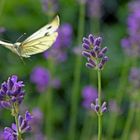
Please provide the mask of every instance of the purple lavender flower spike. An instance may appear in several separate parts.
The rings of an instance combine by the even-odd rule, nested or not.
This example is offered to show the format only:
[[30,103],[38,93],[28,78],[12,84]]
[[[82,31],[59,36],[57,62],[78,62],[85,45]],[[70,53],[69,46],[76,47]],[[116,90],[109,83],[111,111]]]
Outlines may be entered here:
[[19,104],[23,101],[24,95],[25,94],[23,89],[22,89],[24,86],[23,81],[18,81],[18,77],[14,75],[10,77],[9,77],[7,81],[8,82],[3,82],[1,86],[0,93],[0,106],[3,108],[11,108],[13,103],[15,103]]
[[86,38],[84,36],[83,41],[84,43],[89,46],[90,45],[90,41]]
[[99,47],[101,46],[96,45],[94,46],[94,50],[97,54],[99,52],[101,48]]
[[[29,125],[29,120],[30,122],[32,117],[31,114],[27,111],[25,114],[25,118],[23,118],[20,114],[18,117],[18,123],[19,127],[18,125],[20,133],[23,134],[23,133],[31,131],[31,127]],[[17,127],[15,123],[13,123],[11,127],[10,129],[10,127],[6,127],[4,130],[4,134],[5,140],[17,140],[18,130],[17,132]]]
[[91,56],[91,54],[89,52],[85,51],[83,51],[82,54],[84,56],[87,58]]
[[92,57],[96,57],[96,52],[93,50],[90,52]]
[[98,100],[98,98],[96,98],[95,103],[96,104],[92,103],[91,104],[91,109],[95,111],[97,114],[101,114],[105,112],[107,110],[106,103],[107,102],[103,102],[103,103],[100,107]]
[[97,56],[99,57],[97,58],[101,58],[105,55],[100,51]]
[[99,46],[101,45],[102,39],[103,38],[99,37],[95,39],[94,43],[95,47],[96,45]]
[[103,102],[102,107],[101,105],[101,109],[103,113],[106,112],[107,108],[106,106],[106,102]]
[[[108,58],[109,57],[105,56],[105,54],[107,51],[107,47],[104,47],[102,50],[101,47],[102,38],[100,37],[95,37],[91,34],[87,37],[89,38],[85,38],[84,36],[83,40],[83,44],[82,45],[85,50],[82,51],[82,55],[86,57],[88,61],[86,64],[87,67],[89,68],[93,68],[97,70],[98,68],[99,70],[103,69],[103,68],[105,64],[108,60]],[[97,65],[98,67],[95,66]]]
[[106,56],[104,56],[101,61],[98,65],[98,67],[100,70],[103,69],[103,68],[105,64],[108,60],[108,57]]
[[105,54],[107,52],[108,48],[106,47],[105,47],[100,51]]
[[90,49],[89,45],[88,45],[85,43],[83,43],[82,46],[84,49],[89,50]]
[[92,102],[91,105],[91,109],[95,111],[95,106]]
[[88,58],[88,62],[94,66],[96,66],[96,65],[95,61],[90,58]]
[[103,65],[109,60],[107,56],[104,56],[101,62]]
[[89,36],[89,40],[92,45],[94,44],[94,37],[91,33]]
[[17,136],[16,132],[12,129],[8,127],[5,127],[4,132],[4,139],[7,140],[17,140]]
[[94,68],[95,66],[90,63],[86,63],[86,67],[90,68]]

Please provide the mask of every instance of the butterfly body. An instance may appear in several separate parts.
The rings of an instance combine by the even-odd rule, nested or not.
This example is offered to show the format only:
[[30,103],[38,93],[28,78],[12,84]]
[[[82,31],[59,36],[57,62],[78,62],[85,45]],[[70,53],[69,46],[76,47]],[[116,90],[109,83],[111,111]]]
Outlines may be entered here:
[[59,26],[59,18],[60,17],[56,16],[53,21],[49,24],[46,25],[34,33],[22,42],[18,42],[14,43],[15,44],[5,42],[0,40],[0,45],[2,45],[9,49],[13,52],[20,56],[21,57],[26,57],[26,58],[31,56],[32,55],[46,51],[48,48],[52,46],[52,45],[55,41],[58,35],[57,30]]

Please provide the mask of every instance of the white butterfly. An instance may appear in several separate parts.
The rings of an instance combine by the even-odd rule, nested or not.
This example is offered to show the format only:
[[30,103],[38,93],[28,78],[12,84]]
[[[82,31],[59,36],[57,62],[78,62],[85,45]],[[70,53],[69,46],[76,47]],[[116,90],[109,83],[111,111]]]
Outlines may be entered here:
[[43,52],[48,49],[48,48],[52,46],[52,45],[55,41],[58,35],[57,28],[58,30],[59,24],[59,16],[56,16],[53,21],[49,24],[46,25],[34,33],[22,42],[17,42],[13,44],[5,42],[0,40],[0,45],[2,45],[9,49],[13,52],[20,56],[21,57],[30,57],[30,55],[32,55]]

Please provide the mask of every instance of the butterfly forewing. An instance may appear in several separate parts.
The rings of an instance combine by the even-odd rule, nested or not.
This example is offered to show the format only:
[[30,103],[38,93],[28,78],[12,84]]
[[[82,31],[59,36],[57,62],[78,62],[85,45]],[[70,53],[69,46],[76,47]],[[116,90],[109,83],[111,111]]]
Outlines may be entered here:
[[49,24],[46,25],[34,33],[26,39],[23,43],[24,44],[25,44],[33,40],[38,39],[45,36],[46,35],[50,35],[58,29],[59,23],[59,18],[60,17],[56,16],[53,21]]
[[56,33],[55,31],[54,33],[48,36],[45,36],[41,38],[37,39],[34,40],[22,45],[21,43],[21,48],[20,52],[21,56],[26,57],[30,57],[30,55],[31,55],[43,52],[49,48],[51,45],[52,47],[52,45],[56,39],[58,35],[57,31]]

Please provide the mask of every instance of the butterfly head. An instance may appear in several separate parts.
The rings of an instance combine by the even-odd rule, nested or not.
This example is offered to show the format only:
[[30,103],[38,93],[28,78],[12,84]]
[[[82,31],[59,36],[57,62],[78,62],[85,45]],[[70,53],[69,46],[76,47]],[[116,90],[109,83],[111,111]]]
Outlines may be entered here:
[[20,47],[21,43],[19,42],[17,42],[12,45],[14,46],[13,50],[16,54],[20,55]]
[[14,45],[15,49],[19,49],[19,48],[21,44],[20,42],[18,42],[14,43]]

